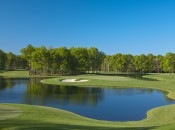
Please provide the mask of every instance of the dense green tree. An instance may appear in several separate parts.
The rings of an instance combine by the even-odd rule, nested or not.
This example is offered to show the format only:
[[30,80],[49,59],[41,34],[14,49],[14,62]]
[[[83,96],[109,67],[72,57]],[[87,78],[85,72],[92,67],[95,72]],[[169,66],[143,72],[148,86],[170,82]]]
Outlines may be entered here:
[[134,56],[130,54],[122,54],[120,53],[106,56],[103,52],[94,47],[88,48],[79,47],[77,48],[72,47],[68,49],[66,47],[52,48],[49,49],[44,46],[39,47],[35,47],[29,44],[26,48],[21,49],[21,55],[16,55],[10,52],[6,53],[0,50],[0,70],[6,69],[10,70],[17,69],[29,69],[29,75],[68,75],[79,74],[89,72],[98,73],[102,70],[107,72],[112,71],[122,73],[150,73],[154,72],[158,73],[162,72],[175,73],[175,53],[168,53],[164,56],[161,55],[155,56],[152,54],[145,55],[143,54]]
[[148,67],[148,60],[147,56],[146,56],[143,54],[139,55],[134,56],[134,64],[136,72],[143,73],[144,73],[148,72],[149,68]]
[[60,47],[62,48],[51,49],[50,52],[51,57],[52,61],[51,64],[53,73],[58,74],[64,75],[68,75],[70,72],[70,54],[69,50],[65,47]]
[[154,55],[152,54],[148,54],[147,57],[147,61],[148,59],[147,64],[147,69],[149,70],[147,70],[149,73],[154,71]]
[[28,69],[28,64],[27,60],[26,60],[19,55],[16,55],[15,58],[15,67],[16,65],[15,69]]
[[89,61],[89,67],[90,71],[92,71],[93,74],[96,70],[97,72],[98,67],[98,63],[99,53],[98,49],[94,47],[88,49]]
[[110,71],[116,71],[116,64],[117,54],[111,56],[109,62],[110,60]]
[[167,53],[164,58],[163,63],[163,69],[165,72],[174,73],[175,71],[175,54],[173,53]]
[[105,55],[102,66],[102,71],[109,72],[110,70],[110,60],[111,56],[109,55],[107,55],[106,57]]
[[52,72],[50,73],[54,74],[58,74],[59,72],[60,66],[60,62],[59,62],[61,58],[60,57],[58,50],[57,52],[58,48],[54,48],[56,49],[51,49],[50,52],[51,62],[51,66]]
[[4,51],[0,50],[0,70],[4,70],[5,68],[5,66],[7,59],[6,53]]
[[28,68],[27,61],[28,60],[23,59],[20,55],[16,55],[10,52],[6,54],[7,59],[5,65],[6,67],[4,68],[8,70],[23,69],[27,69]]
[[31,57],[31,66],[33,71],[35,75],[38,74],[49,75],[50,73],[50,55],[49,50],[46,49],[46,47],[42,46],[38,48],[37,49],[36,47],[34,52],[32,52]]
[[16,69],[16,55],[12,54],[14,53],[9,52],[8,54],[7,52],[7,58],[6,65],[6,69],[11,70]]
[[125,62],[126,62],[123,54],[116,54],[116,58],[115,65],[116,67],[115,68],[117,72],[124,72],[125,66]]
[[21,57],[28,61],[29,71],[29,75],[31,75],[32,67],[31,66],[32,58],[32,54],[35,50],[35,46],[34,48],[31,44],[27,45],[27,47],[22,49],[21,49],[20,53],[21,51]]
[[96,48],[94,47],[92,47],[88,49],[89,63],[89,70],[93,72],[91,73],[98,73],[96,72],[100,71],[102,63],[103,63],[105,56],[105,54],[101,51],[100,51]]
[[161,55],[157,55],[159,56],[155,56],[154,61],[153,59],[154,65],[154,71],[158,73],[163,72],[163,58],[165,58]]
[[[78,73],[78,69],[77,69],[79,65],[78,66],[78,61],[76,57],[75,58],[76,53],[75,55],[75,49],[76,48],[72,47],[69,49],[70,55],[70,63],[69,61],[70,65],[70,74],[72,74],[73,75]],[[88,69],[89,71],[89,68]]]
[[111,55],[110,62],[110,67],[112,71],[121,72],[130,72],[134,71],[133,60],[133,56],[129,54],[126,55],[122,54],[118,53],[120,54],[116,54],[112,56]]
[[99,50],[97,61],[97,66],[96,70],[97,68],[96,72],[97,71],[100,73],[102,65],[104,61],[104,59],[106,55],[104,52],[100,51]]
[[80,73],[84,73],[89,70],[89,57],[87,48],[77,47],[79,48],[72,48],[74,47],[70,48],[70,52],[71,54],[74,58],[74,65],[76,66],[76,70],[79,74],[80,71]]
[[63,75],[67,74],[65,75],[69,74],[70,70],[70,62],[69,64],[70,60],[70,54],[69,50],[65,47],[61,47],[63,48],[59,48],[60,58],[61,58],[60,63],[60,70],[62,75],[65,74]]
[[127,73],[135,72],[134,63],[134,57],[130,54],[128,54],[124,56],[125,61],[124,64],[124,72],[129,72]]

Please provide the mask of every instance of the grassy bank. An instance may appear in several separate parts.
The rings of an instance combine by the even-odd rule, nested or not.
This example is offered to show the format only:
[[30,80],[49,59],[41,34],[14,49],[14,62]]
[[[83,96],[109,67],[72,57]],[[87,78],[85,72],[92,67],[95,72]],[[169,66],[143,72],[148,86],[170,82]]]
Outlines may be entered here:
[[[117,122],[103,121],[95,120],[83,117],[67,111],[47,107],[33,106],[28,105],[6,104],[0,104],[0,129],[29,129],[36,130],[34,129],[43,130],[53,129],[66,130],[73,129],[80,130],[84,129],[89,130],[89,129],[94,130],[136,130],[134,129],[143,130],[153,129],[160,130],[173,130],[175,127],[175,105],[163,106],[164,107],[155,108],[147,112],[147,118],[143,120],[139,121],[123,122]],[[88,75],[70,76],[65,76],[54,78],[47,79],[40,81],[47,84],[68,85],[74,85],[82,87],[90,86],[99,87],[119,87],[142,88],[150,88],[164,90],[168,92],[167,95],[171,98],[175,99],[175,74],[156,74],[144,75],[144,77],[150,79],[154,80],[139,80],[134,78],[126,77],[115,75],[100,75],[86,74]],[[77,79],[79,80],[84,79],[89,80],[86,82],[81,82],[69,83],[61,82],[62,79]]]
[[[166,128],[168,130],[173,129],[175,126],[174,122],[175,118],[175,114],[174,109],[175,109],[175,105],[174,105],[163,107],[153,109],[147,113],[147,118],[143,120],[139,121],[125,122],[112,122],[95,120],[83,117],[67,111],[51,108],[47,107],[35,106],[24,105],[8,104],[1,104],[0,107],[0,111],[2,111],[3,110],[4,116],[9,116],[9,112],[12,117],[6,118],[2,118],[4,117],[0,116],[0,129],[15,129],[22,130],[26,129],[39,130],[56,130],[54,129],[63,130],[75,129],[78,130],[111,130],[133,130],[137,129],[141,130],[156,129],[160,130]],[[4,110],[3,108],[9,109],[5,112]],[[15,111],[19,114],[15,114],[14,112]]]
[[[168,97],[175,99],[175,74],[152,74],[148,75],[142,76],[148,79],[153,79],[151,80],[141,80],[133,78],[120,76],[116,75],[88,75],[70,76],[62,76],[62,77],[46,79],[41,81],[43,83],[49,84],[64,85],[69,85],[74,86],[72,85],[78,86],[82,86],[80,87],[87,86],[106,87],[121,87],[140,88],[150,88],[155,89],[164,90],[168,92]],[[86,79],[90,81],[86,82],[77,82],[73,83],[65,82],[61,82],[62,79]]]
[[22,78],[37,77],[56,77],[54,76],[50,76],[38,75],[34,76],[36,75],[29,75],[29,71],[25,70],[15,70],[13,71],[0,71],[0,77],[9,78]]
[[29,72],[24,70],[17,70],[19,71],[15,70],[17,71],[0,71],[0,76],[3,77],[8,77],[13,78],[24,77],[22,78],[26,77],[30,77],[29,74]]

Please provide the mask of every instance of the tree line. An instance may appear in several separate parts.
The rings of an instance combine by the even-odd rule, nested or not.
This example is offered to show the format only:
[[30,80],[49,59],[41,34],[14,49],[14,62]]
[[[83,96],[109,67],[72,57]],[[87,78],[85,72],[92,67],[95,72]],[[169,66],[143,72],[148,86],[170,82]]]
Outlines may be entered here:
[[112,55],[107,55],[103,52],[94,47],[87,48],[83,47],[79,47],[75,48],[74,47],[68,48],[64,47],[54,48],[47,48],[44,46],[39,47],[35,47],[29,44],[29,45],[22,49],[21,50],[21,55],[16,55],[10,52],[6,53],[0,50],[0,70],[6,69],[10,70],[19,69],[28,69],[30,75],[71,75],[87,73],[91,72],[92,73],[98,73],[101,71],[109,72],[124,73],[164,73],[166,72],[171,73],[175,73],[175,53],[168,53],[164,56],[160,55],[147,54],[147,55],[143,54],[139,55],[123,54],[120,53]]
[[166,55],[165,56],[159,55],[156,56],[152,54],[145,55],[143,54],[134,56],[130,54],[121,54],[119,53],[111,56],[107,56],[105,57],[102,65],[103,71],[113,71],[117,72],[134,73],[170,73],[174,73],[175,71],[175,53],[166,53]]
[[22,49],[21,52],[21,57],[22,57],[28,61],[28,63],[29,71],[30,75],[70,75],[81,74],[92,71],[90,72],[96,73],[100,71],[101,69],[101,65],[105,56],[105,54],[101,51],[100,51],[96,48],[92,47],[88,49],[86,48],[80,47],[76,48],[72,47],[68,49],[66,47],[52,48],[47,49],[45,46],[37,47],[31,46],[33,45],[28,45],[27,47]]
[[27,66],[27,60],[26,60],[19,55],[16,55],[10,52],[6,53],[4,51],[0,50],[0,70],[12,70],[21,69],[25,69],[29,68]]

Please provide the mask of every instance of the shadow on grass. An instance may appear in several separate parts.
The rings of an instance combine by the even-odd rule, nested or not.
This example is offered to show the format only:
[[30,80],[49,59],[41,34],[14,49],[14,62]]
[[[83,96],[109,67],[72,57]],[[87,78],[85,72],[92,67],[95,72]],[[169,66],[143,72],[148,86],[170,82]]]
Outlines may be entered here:
[[108,127],[92,126],[75,125],[65,124],[59,124],[48,122],[35,121],[21,120],[5,120],[7,121],[3,120],[5,121],[0,121],[0,129],[8,129],[12,128],[10,129],[21,130],[76,130],[74,129],[79,130],[147,130],[152,129],[157,127],[129,127],[125,128],[117,127]]

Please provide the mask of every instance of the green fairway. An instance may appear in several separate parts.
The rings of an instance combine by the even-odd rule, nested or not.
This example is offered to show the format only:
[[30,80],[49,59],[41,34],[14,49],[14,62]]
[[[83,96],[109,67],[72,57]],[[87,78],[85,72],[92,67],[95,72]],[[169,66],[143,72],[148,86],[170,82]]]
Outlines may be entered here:
[[56,77],[54,76],[47,76],[43,75],[45,76],[41,75],[38,76],[34,75],[29,75],[29,71],[25,70],[15,70],[13,71],[0,71],[0,77],[9,78],[22,78],[37,77]]
[[18,71],[0,71],[0,76],[13,78],[22,77],[30,77],[29,74],[29,72],[24,70],[20,70]]
[[10,118],[15,117],[21,114],[22,113],[20,109],[17,108],[12,106],[0,105],[0,120],[4,120]]
[[80,116],[70,112],[53,108],[36,106],[25,105],[5,104],[1,104],[0,107],[0,111],[3,111],[4,115],[8,115],[9,114],[8,110],[4,112],[4,107],[6,107],[6,109],[10,109],[12,111],[12,107],[16,113],[20,113],[18,109],[23,112],[18,115],[12,112],[10,115],[12,116],[7,119],[0,116],[0,129],[23,129],[42,130],[55,129],[64,130],[73,129],[80,130],[84,129],[89,130],[114,130],[118,129],[123,130],[133,130],[137,129],[141,130],[154,129],[162,129],[164,128],[169,129],[173,129],[174,127],[175,113],[174,108],[175,110],[175,105],[174,105],[163,107],[153,109],[147,113],[147,118],[143,120],[139,121],[125,122],[115,122],[103,121],[95,120],[83,117]]
[[[167,130],[173,130],[175,127],[175,105],[170,105],[152,109],[147,112],[147,118],[139,121],[121,122],[103,121],[86,118],[67,111],[62,110],[53,108],[36,106],[25,105],[9,104],[0,104],[0,129],[32,129],[47,130],[53,129],[66,130],[73,129],[80,130],[84,129],[89,130],[89,129],[94,130],[136,130],[134,129],[142,130],[153,129],[162,130],[166,129]],[[74,85],[82,87],[90,86],[99,87],[116,87],[145,88],[151,88],[156,89],[168,91],[167,92],[168,97],[175,99],[175,74],[156,74],[144,75],[145,78],[156,79],[151,81],[147,80],[141,80],[133,78],[121,76],[113,75],[102,75],[86,74],[88,75],[68,76],[62,76],[55,78],[46,79],[41,81],[41,82],[49,84],[68,85]],[[68,79],[89,80],[86,82],[79,82],[71,83],[61,82],[62,79]]]
[[0,130],[175,130],[175,0],[0,0],[0,105]]
[[[147,78],[148,79],[155,79],[153,80],[141,80],[133,78],[128,77],[124,77],[125,75],[124,73],[123,76],[113,75],[101,75],[87,74],[87,75],[69,76],[62,76],[62,77],[46,79],[41,81],[43,83],[49,84],[64,85],[69,85],[82,86],[80,87],[86,86],[105,87],[122,87],[139,88],[149,88],[163,90],[168,92],[168,97],[170,97],[173,99],[175,99],[175,74],[154,74],[144,75],[143,77]],[[61,82],[62,79],[81,79],[79,78],[89,80],[86,82],[74,82],[76,83],[70,82]]]

